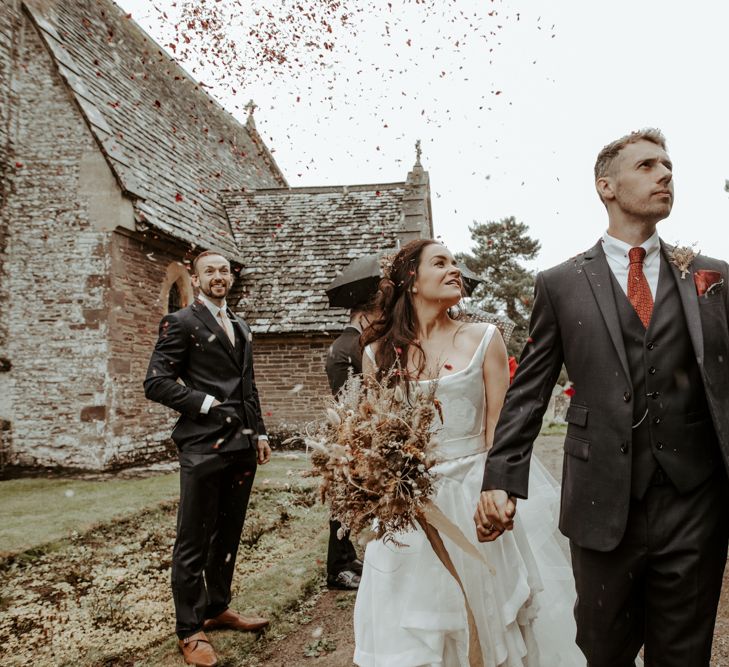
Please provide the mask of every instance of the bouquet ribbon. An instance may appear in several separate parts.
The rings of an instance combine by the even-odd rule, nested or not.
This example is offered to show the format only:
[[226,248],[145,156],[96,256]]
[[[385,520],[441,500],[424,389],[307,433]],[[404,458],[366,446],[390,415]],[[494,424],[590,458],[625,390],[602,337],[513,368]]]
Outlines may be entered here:
[[468,621],[469,637],[468,655],[469,659],[469,667],[483,667],[484,661],[477,628],[464,586],[452,561],[441,536],[441,532],[464,551],[487,566],[491,574],[495,576],[495,571],[475,545],[468,540],[459,527],[452,522],[432,501],[424,509],[418,521],[434,551],[443,564],[459,585],[464,597]]

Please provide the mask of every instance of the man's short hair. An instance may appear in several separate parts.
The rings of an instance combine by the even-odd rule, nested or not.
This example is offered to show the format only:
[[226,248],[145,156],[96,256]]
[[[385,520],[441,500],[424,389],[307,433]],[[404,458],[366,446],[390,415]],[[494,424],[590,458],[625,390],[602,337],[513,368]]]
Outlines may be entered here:
[[667,150],[665,137],[659,129],[655,128],[645,128],[640,130],[634,131],[604,146],[598,154],[594,169],[595,181],[608,174],[616,158],[623,149],[629,144],[645,140],[660,146],[663,150]]
[[226,257],[219,252],[210,250],[206,250],[196,255],[192,262],[193,274],[197,276],[197,266],[200,259],[207,256],[219,256],[228,261]]

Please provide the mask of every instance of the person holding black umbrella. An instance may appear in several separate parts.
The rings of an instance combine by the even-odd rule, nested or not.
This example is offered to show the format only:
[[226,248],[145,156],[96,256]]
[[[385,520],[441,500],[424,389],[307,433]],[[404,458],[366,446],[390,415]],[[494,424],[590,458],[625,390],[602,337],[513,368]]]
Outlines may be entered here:
[[[351,309],[349,323],[331,346],[327,356],[326,371],[332,394],[336,396],[351,376],[362,372],[362,354],[360,344],[360,336],[373,317],[373,313],[367,304],[358,304]],[[356,590],[359,586],[362,564],[348,535],[339,521],[330,520],[330,533],[327,558],[327,584],[329,588]]]

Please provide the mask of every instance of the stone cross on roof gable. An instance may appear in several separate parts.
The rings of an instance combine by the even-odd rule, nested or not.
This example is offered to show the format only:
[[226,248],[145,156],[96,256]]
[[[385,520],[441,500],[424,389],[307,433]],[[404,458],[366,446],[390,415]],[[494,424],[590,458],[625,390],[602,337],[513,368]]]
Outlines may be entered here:
[[244,108],[248,112],[247,125],[255,127],[254,113],[257,106],[252,98],[251,98]]

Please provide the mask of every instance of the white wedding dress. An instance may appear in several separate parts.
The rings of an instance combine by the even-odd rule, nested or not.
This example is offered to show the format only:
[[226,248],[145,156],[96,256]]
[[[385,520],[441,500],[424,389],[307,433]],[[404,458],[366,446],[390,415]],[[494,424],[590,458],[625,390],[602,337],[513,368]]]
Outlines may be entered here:
[[[485,352],[496,328],[490,324],[468,367],[438,380],[437,395],[443,406],[444,424],[437,434],[442,462],[433,469],[439,475],[435,503],[480,551],[497,572],[492,576],[487,567],[443,535],[443,540],[463,584],[476,623],[485,667],[585,667],[585,660],[575,643],[576,628],[572,610],[576,598],[570,565],[557,541],[558,485],[537,459],[532,457],[528,500],[519,501],[514,529],[490,544],[477,542],[473,517],[480,493],[486,455],[485,436],[485,392],[482,369]],[[434,552],[423,531],[419,528],[396,535],[401,547],[379,540],[368,543],[354,614],[355,644],[354,662],[360,667],[468,667],[468,622],[463,592]],[[367,347],[366,352],[373,359],[373,351]]]

